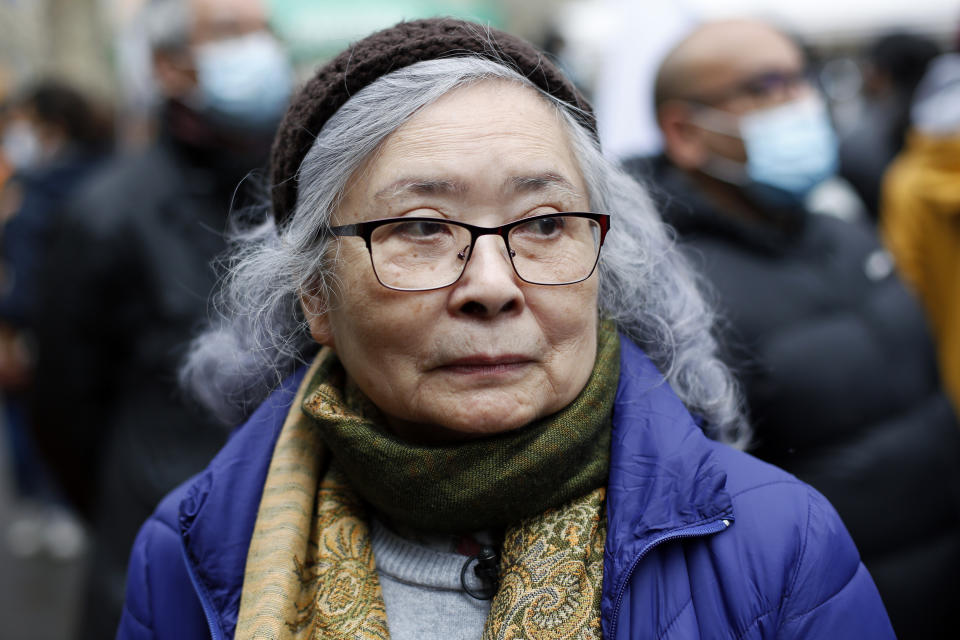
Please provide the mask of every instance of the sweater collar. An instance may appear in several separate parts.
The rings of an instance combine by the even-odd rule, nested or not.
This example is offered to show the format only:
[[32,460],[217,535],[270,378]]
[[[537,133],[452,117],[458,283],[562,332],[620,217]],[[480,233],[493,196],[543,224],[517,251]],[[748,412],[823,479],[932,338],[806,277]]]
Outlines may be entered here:
[[[732,516],[731,499],[724,488],[726,477],[713,458],[711,445],[655,366],[629,338],[621,336],[621,371],[614,408],[610,471],[607,495],[608,529],[604,567],[603,608],[607,627],[610,605],[626,578],[634,560],[643,549],[671,531]],[[180,530],[186,557],[198,587],[213,609],[220,627],[227,637],[233,636],[238,612],[246,556],[273,447],[295,393],[306,370],[305,366],[284,382],[234,434],[229,442],[187,491],[179,512]]]

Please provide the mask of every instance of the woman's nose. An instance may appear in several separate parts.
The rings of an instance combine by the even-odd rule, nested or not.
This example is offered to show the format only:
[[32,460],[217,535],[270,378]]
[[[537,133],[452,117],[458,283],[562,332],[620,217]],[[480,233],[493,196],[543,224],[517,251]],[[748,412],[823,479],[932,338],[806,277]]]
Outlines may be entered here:
[[523,304],[523,293],[520,280],[515,272],[503,238],[495,235],[486,235],[478,238],[468,259],[464,272],[451,293],[450,303],[456,313],[482,317],[494,317],[503,313],[515,312],[521,309]]

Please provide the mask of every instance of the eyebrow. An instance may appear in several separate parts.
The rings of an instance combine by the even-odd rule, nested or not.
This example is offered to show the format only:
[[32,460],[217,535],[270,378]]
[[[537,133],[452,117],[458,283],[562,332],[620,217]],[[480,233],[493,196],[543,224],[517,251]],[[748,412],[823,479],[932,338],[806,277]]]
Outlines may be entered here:
[[507,179],[504,185],[508,190],[511,186],[514,191],[521,193],[535,193],[557,188],[569,195],[578,196],[582,195],[577,190],[566,178],[559,174],[549,172],[541,174],[529,176],[514,176]]
[[387,200],[405,195],[455,195],[465,193],[468,189],[464,183],[452,180],[409,178],[402,178],[375,193],[374,197],[379,200]]
[[[386,200],[407,195],[445,196],[450,195],[463,195],[469,191],[468,185],[461,181],[445,179],[401,178],[376,193],[374,197],[379,200]],[[501,189],[506,192],[535,193],[556,189],[572,196],[583,195],[564,177],[558,173],[547,172],[541,174],[512,176],[505,178]]]

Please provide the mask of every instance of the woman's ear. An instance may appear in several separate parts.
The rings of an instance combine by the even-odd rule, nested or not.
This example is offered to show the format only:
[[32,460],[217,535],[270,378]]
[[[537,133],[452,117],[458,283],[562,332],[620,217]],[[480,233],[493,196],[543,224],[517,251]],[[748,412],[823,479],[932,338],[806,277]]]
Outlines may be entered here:
[[325,309],[326,305],[321,295],[317,293],[313,294],[302,293],[300,297],[301,306],[309,327],[310,333],[316,343],[335,349],[334,337],[328,314]]

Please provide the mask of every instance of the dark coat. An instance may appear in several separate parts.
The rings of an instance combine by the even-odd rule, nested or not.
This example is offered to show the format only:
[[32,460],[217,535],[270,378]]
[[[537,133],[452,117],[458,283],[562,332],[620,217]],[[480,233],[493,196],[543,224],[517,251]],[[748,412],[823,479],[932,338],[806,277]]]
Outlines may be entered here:
[[20,327],[31,327],[40,311],[37,307],[39,270],[49,242],[51,230],[55,228],[69,198],[88,176],[98,168],[104,157],[101,152],[71,147],[54,162],[46,166],[18,172],[4,187],[14,190],[19,198],[18,209],[11,219],[4,222],[0,235],[0,316],[3,322]]
[[176,370],[190,340],[208,316],[208,301],[217,276],[210,261],[225,249],[224,230],[233,192],[243,173],[223,169],[214,153],[205,154],[164,134],[159,143],[139,154],[116,157],[85,185],[64,216],[48,256],[42,289],[45,314],[37,326],[38,357],[35,414],[38,440],[68,496],[93,523],[94,547],[85,637],[102,637],[116,626],[122,604],[126,557],[139,525],[168,491],[203,467],[226,440],[228,431],[186,403],[177,389]]
[[742,222],[711,207],[681,173],[661,161],[647,180],[667,222],[675,228],[688,255],[707,281],[725,324],[720,336],[728,359],[743,384],[755,433],[754,454],[797,475],[825,494],[841,515],[877,583],[900,639],[937,637],[960,626],[960,429],[938,379],[935,357],[920,307],[901,283],[871,228],[801,211],[781,218],[793,223],[779,229],[770,224]]
[[[707,439],[654,366],[632,342],[622,337],[620,379],[615,404],[607,504],[608,520],[601,605],[603,636],[614,640],[767,639],[894,638],[874,585],[835,511],[819,493],[788,475],[745,454]],[[246,557],[273,447],[305,369],[301,369],[265,401],[204,472],[169,495],[142,529],[132,550],[126,606],[117,639],[188,640],[231,638],[236,626]]]

